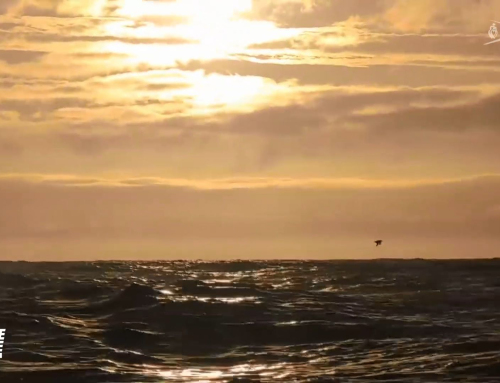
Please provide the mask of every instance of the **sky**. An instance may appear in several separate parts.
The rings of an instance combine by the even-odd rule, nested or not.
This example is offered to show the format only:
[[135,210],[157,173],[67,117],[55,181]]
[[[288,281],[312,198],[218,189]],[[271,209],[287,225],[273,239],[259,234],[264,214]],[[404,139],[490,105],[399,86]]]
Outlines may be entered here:
[[[500,20],[500,0],[0,0],[0,260],[183,259],[285,258],[289,259],[420,258],[500,257],[500,46],[487,34],[495,20]],[[383,247],[374,247],[375,239],[384,239]]]

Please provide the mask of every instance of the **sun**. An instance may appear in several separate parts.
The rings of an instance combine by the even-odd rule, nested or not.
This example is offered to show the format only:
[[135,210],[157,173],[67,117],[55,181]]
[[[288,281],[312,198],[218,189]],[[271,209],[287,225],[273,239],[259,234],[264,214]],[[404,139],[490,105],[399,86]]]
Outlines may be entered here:
[[[249,20],[242,15],[252,10],[252,0],[171,0],[167,1],[149,0],[122,0],[121,6],[118,12],[122,19],[108,25],[107,34],[128,38],[121,41],[107,42],[105,48],[107,52],[119,53],[122,61],[133,68],[139,65],[149,70],[171,68],[177,67],[179,63],[187,63],[191,61],[208,61],[218,59],[234,59],[240,55],[245,54],[252,45],[296,36],[302,31],[289,28],[280,28],[272,22]],[[258,76],[240,76],[233,74],[208,74],[203,71],[183,71],[188,86],[183,89],[174,90],[170,89],[160,94],[159,99],[166,100],[181,97],[191,107],[193,112],[210,113],[222,110],[239,110],[250,111],[261,103],[285,92],[287,85],[282,85]],[[127,39],[141,39],[145,43],[128,43]],[[160,43],[169,39],[180,43]],[[173,19],[181,21],[169,24],[168,20]]]
[[[184,0],[170,1],[136,0],[122,0],[121,6],[118,12],[125,21],[108,24],[108,32],[114,35],[126,35],[123,37],[134,37],[159,39],[168,37],[172,37],[191,42],[191,44],[168,46],[161,47],[144,44],[140,46],[127,46],[128,49],[138,51],[132,56],[144,58],[147,63],[160,64],[163,57],[169,59],[168,65],[175,61],[196,60],[207,60],[224,57],[236,53],[242,53],[249,45],[295,36],[299,31],[291,29],[281,29],[268,21],[247,20],[241,15],[252,10],[252,0]],[[128,28],[126,22],[134,20],[147,20],[149,16],[161,21],[162,16],[166,20],[172,17],[183,21],[172,25],[163,25],[151,23],[138,27]],[[114,44],[113,51],[120,48],[120,44]],[[122,43],[120,53],[126,53]]]
[[239,13],[250,11],[252,8],[252,0],[181,0],[161,2],[152,0],[123,0],[119,12],[121,15],[134,18],[139,18],[145,16],[183,16],[188,18],[191,23],[219,22],[229,20]]
[[219,105],[226,107],[239,107],[251,104],[259,95],[263,96],[267,89],[265,80],[261,77],[245,76],[225,76],[214,74],[200,77],[198,81],[194,82],[192,90],[193,92],[193,101],[195,105],[202,108],[207,107],[215,107]]

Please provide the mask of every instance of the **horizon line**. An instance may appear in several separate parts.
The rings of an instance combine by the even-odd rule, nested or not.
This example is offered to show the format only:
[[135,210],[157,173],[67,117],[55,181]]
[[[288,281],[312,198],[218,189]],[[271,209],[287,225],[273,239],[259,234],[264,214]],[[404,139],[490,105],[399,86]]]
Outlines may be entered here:
[[273,262],[277,261],[282,262],[319,262],[342,261],[467,261],[476,260],[480,261],[493,260],[500,260],[500,257],[473,257],[451,258],[427,258],[423,257],[407,258],[381,257],[383,258],[334,258],[330,259],[318,258],[299,259],[287,258],[258,258],[240,259],[238,258],[232,259],[172,259],[168,260],[164,259],[149,259],[145,260],[135,259],[117,259],[77,260],[56,261],[52,260],[41,261],[19,260],[0,260],[0,263],[10,262],[37,263],[82,263],[127,262],[162,262],[166,263],[179,262],[189,262],[210,263],[223,262],[227,263],[234,262]]

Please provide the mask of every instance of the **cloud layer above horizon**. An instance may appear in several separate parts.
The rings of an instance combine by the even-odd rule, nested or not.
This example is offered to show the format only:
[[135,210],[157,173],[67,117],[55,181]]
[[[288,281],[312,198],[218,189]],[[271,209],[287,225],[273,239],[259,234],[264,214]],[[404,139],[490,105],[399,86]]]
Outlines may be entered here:
[[[447,245],[455,237],[477,249],[477,240],[495,241],[499,227],[500,193],[483,191],[487,186],[498,192],[496,174],[500,174],[500,43],[487,45],[491,22],[500,19],[500,2],[493,0],[167,0],[7,0],[0,3],[0,193],[9,206],[0,213],[0,246],[6,246],[1,258],[49,257],[50,250],[77,243],[87,251],[67,258],[92,257],[92,252],[101,251],[102,257],[119,255],[100,245],[127,242],[126,248],[145,248],[141,241],[150,241],[151,255],[158,259],[173,241],[184,256],[198,259],[210,241],[210,256],[239,257],[222,250],[224,240],[247,242],[246,257],[265,248],[268,255],[293,247],[297,257],[327,257],[334,251],[346,251],[340,258],[371,256],[356,248],[357,239],[391,234],[396,241],[411,237],[412,246],[393,256],[408,256],[420,238],[428,238],[440,250],[418,251],[419,256],[452,256],[456,249]],[[162,209],[172,198],[176,201],[174,215]],[[225,211],[225,202],[240,212],[234,216]],[[369,200],[376,204],[363,215],[358,206],[370,206]],[[91,201],[108,201],[97,209]],[[462,213],[466,204],[474,212],[469,215]],[[472,254],[468,256],[494,256],[499,254]],[[383,205],[392,213],[383,216]],[[85,226],[91,219],[94,230]]]

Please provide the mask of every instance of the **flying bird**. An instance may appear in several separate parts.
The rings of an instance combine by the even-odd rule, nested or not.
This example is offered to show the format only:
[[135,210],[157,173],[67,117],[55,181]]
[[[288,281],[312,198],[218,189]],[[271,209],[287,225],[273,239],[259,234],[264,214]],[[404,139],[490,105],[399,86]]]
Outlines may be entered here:
[[373,242],[377,243],[376,244],[376,246],[378,246],[382,244],[382,240],[377,240]]

